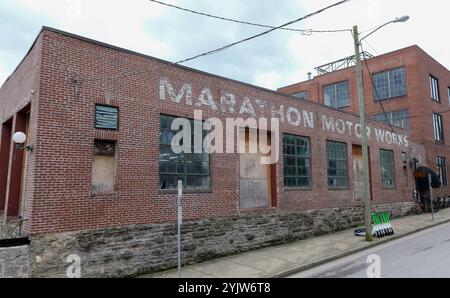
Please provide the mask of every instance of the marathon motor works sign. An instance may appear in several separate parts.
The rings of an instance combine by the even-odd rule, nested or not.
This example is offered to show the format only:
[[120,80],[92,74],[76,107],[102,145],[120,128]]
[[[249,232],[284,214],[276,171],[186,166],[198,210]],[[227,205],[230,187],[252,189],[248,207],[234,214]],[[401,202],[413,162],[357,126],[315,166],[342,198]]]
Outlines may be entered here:
[[[221,91],[220,98],[215,98],[210,88],[204,87],[199,94],[194,94],[191,83],[184,83],[180,88],[176,88],[168,78],[161,78],[159,84],[160,100],[164,101],[169,100],[178,104],[184,104],[199,109],[208,108],[213,111],[220,112],[227,114],[231,117],[250,118],[266,117],[269,118],[278,118],[281,123],[287,123],[295,127],[303,127],[309,129],[315,129],[318,127],[324,131],[338,135],[346,135],[355,136],[361,138],[362,129],[360,124],[330,116],[326,114],[318,114],[317,118],[313,112],[300,109],[297,107],[278,105],[275,103],[242,95],[238,95],[228,92]],[[375,140],[380,143],[408,147],[409,143],[406,135],[397,134],[385,129],[373,128],[367,125],[367,135],[370,140]]]

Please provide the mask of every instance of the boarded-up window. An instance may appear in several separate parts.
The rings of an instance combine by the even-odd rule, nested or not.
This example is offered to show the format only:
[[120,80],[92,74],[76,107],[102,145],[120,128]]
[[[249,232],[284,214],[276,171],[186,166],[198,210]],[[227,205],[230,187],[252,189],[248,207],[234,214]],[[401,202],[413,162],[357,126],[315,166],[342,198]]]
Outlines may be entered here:
[[118,128],[118,108],[116,107],[106,106],[100,105],[96,105],[95,126],[96,128],[100,129],[104,129],[117,130]]
[[102,141],[96,140],[94,143],[94,154],[92,170],[92,191],[95,193],[109,193],[114,191],[115,187],[115,151],[116,143],[112,141]]

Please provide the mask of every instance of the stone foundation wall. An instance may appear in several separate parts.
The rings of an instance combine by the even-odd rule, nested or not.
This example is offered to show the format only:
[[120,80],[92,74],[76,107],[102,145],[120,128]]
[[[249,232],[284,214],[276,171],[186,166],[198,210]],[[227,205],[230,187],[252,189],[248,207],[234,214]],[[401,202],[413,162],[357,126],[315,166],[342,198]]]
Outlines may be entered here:
[[29,273],[29,246],[21,246],[19,247],[0,248],[0,278],[24,278],[28,277]]
[[6,222],[5,222],[3,217],[0,217],[0,240],[3,239],[9,239],[20,238],[21,236],[21,231],[22,225],[20,220],[18,219],[10,219]]
[[[175,267],[177,263],[177,224],[169,224],[149,225],[84,231],[72,233],[51,234],[31,237],[30,256],[31,277],[66,277],[66,271],[73,263],[67,262],[67,257],[73,253],[81,258],[81,277],[116,277],[136,275]],[[267,213],[252,213],[230,218],[208,219],[183,223],[182,229],[182,260],[186,265],[214,258],[268,246],[290,242],[354,227],[363,223],[363,207],[350,207],[290,213],[273,212]],[[394,217],[410,214],[414,208],[412,203],[376,206],[376,211],[390,211]]]

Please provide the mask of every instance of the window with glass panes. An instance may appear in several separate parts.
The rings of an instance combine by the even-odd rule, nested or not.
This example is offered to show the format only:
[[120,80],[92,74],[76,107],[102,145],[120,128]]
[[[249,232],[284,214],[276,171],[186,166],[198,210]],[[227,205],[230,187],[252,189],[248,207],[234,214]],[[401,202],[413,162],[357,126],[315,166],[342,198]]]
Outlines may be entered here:
[[407,95],[406,72],[404,67],[395,69],[375,74],[373,76],[375,87],[374,92],[374,96],[375,100],[385,100],[391,98],[403,96]]
[[287,187],[310,187],[311,183],[310,156],[310,138],[286,134],[285,134],[283,136],[283,147],[284,169],[284,185]]
[[435,137],[435,141],[438,142],[443,142],[444,140],[443,128],[442,115],[441,115],[437,113],[433,113],[433,120]]
[[324,100],[324,105],[334,108],[341,108],[349,106],[349,85],[348,81],[344,81],[339,83],[323,86]]
[[448,186],[447,176],[446,159],[443,157],[437,157],[436,160],[438,170],[442,186]]
[[399,111],[396,111],[392,112],[382,113],[375,115],[375,120],[381,122],[387,123],[397,127],[409,129],[409,111],[407,110],[403,110]]
[[[178,132],[171,129],[172,123],[177,117],[165,115],[160,115],[160,146],[159,169],[159,188],[163,190],[173,190],[177,189],[177,180],[183,180],[183,188],[190,190],[206,190],[210,189],[210,154],[206,152],[201,148],[197,148],[203,153],[195,153],[194,140],[194,120],[189,119],[192,131],[191,142],[191,153],[185,153],[175,154],[172,149],[171,145],[172,139]],[[202,141],[208,132],[204,130],[202,132]]]
[[348,189],[349,185],[348,169],[347,146],[345,143],[336,142],[332,141],[327,141],[327,148],[328,170],[328,184],[329,188],[334,189]]
[[296,93],[292,95],[292,96],[302,100],[308,100],[308,93],[307,91],[303,91],[303,92]]
[[382,187],[386,189],[393,189],[396,187],[395,172],[394,153],[393,151],[381,149],[380,152],[381,173],[382,179]]
[[440,101],[439,86],[439,80],[436,78],[432,76],[430,76],[430,84],[431,94],[431,98],[436,101]]
[[448,95],[449,105],[450,103],[450,87],[448,87]]

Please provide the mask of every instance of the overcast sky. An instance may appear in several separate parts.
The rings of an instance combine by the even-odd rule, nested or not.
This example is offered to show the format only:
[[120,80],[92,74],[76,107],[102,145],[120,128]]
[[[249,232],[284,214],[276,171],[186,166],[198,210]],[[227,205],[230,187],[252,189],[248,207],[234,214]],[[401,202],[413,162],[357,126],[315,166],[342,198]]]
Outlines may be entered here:
[[[144,0],[0,0],[0,86],[12,72],[26,53],[43,25],[52,27],[171,61],[177,61],[259,33],[265,29],[216,20],[184,12]],[[314,72],[314,67],[353,54],[353,43],[350,33],[319,33],[307,36],[294,32],[277,31],[212,56],[201,58],[185,65],[234,79],[272,89],[305,80],[307,71]],[[296,28],[321,30],[350,28],[357,23],[362,31],[384,23],[398,16],[410,15],[410,21],[403,24],[393,24],[378,32],[368,39],[364,49],[374,54],[380,54],[412,45],[417,44],[446,67],[450,68],[450,43],[448,31],[450,27],[450,2],[442,0],[415,1],[407,0],[353,0],[345,4],[292,26]],[[207,13],[275,26],[280,25],[338,1],[331,0],[160,0],[169,3]]]

